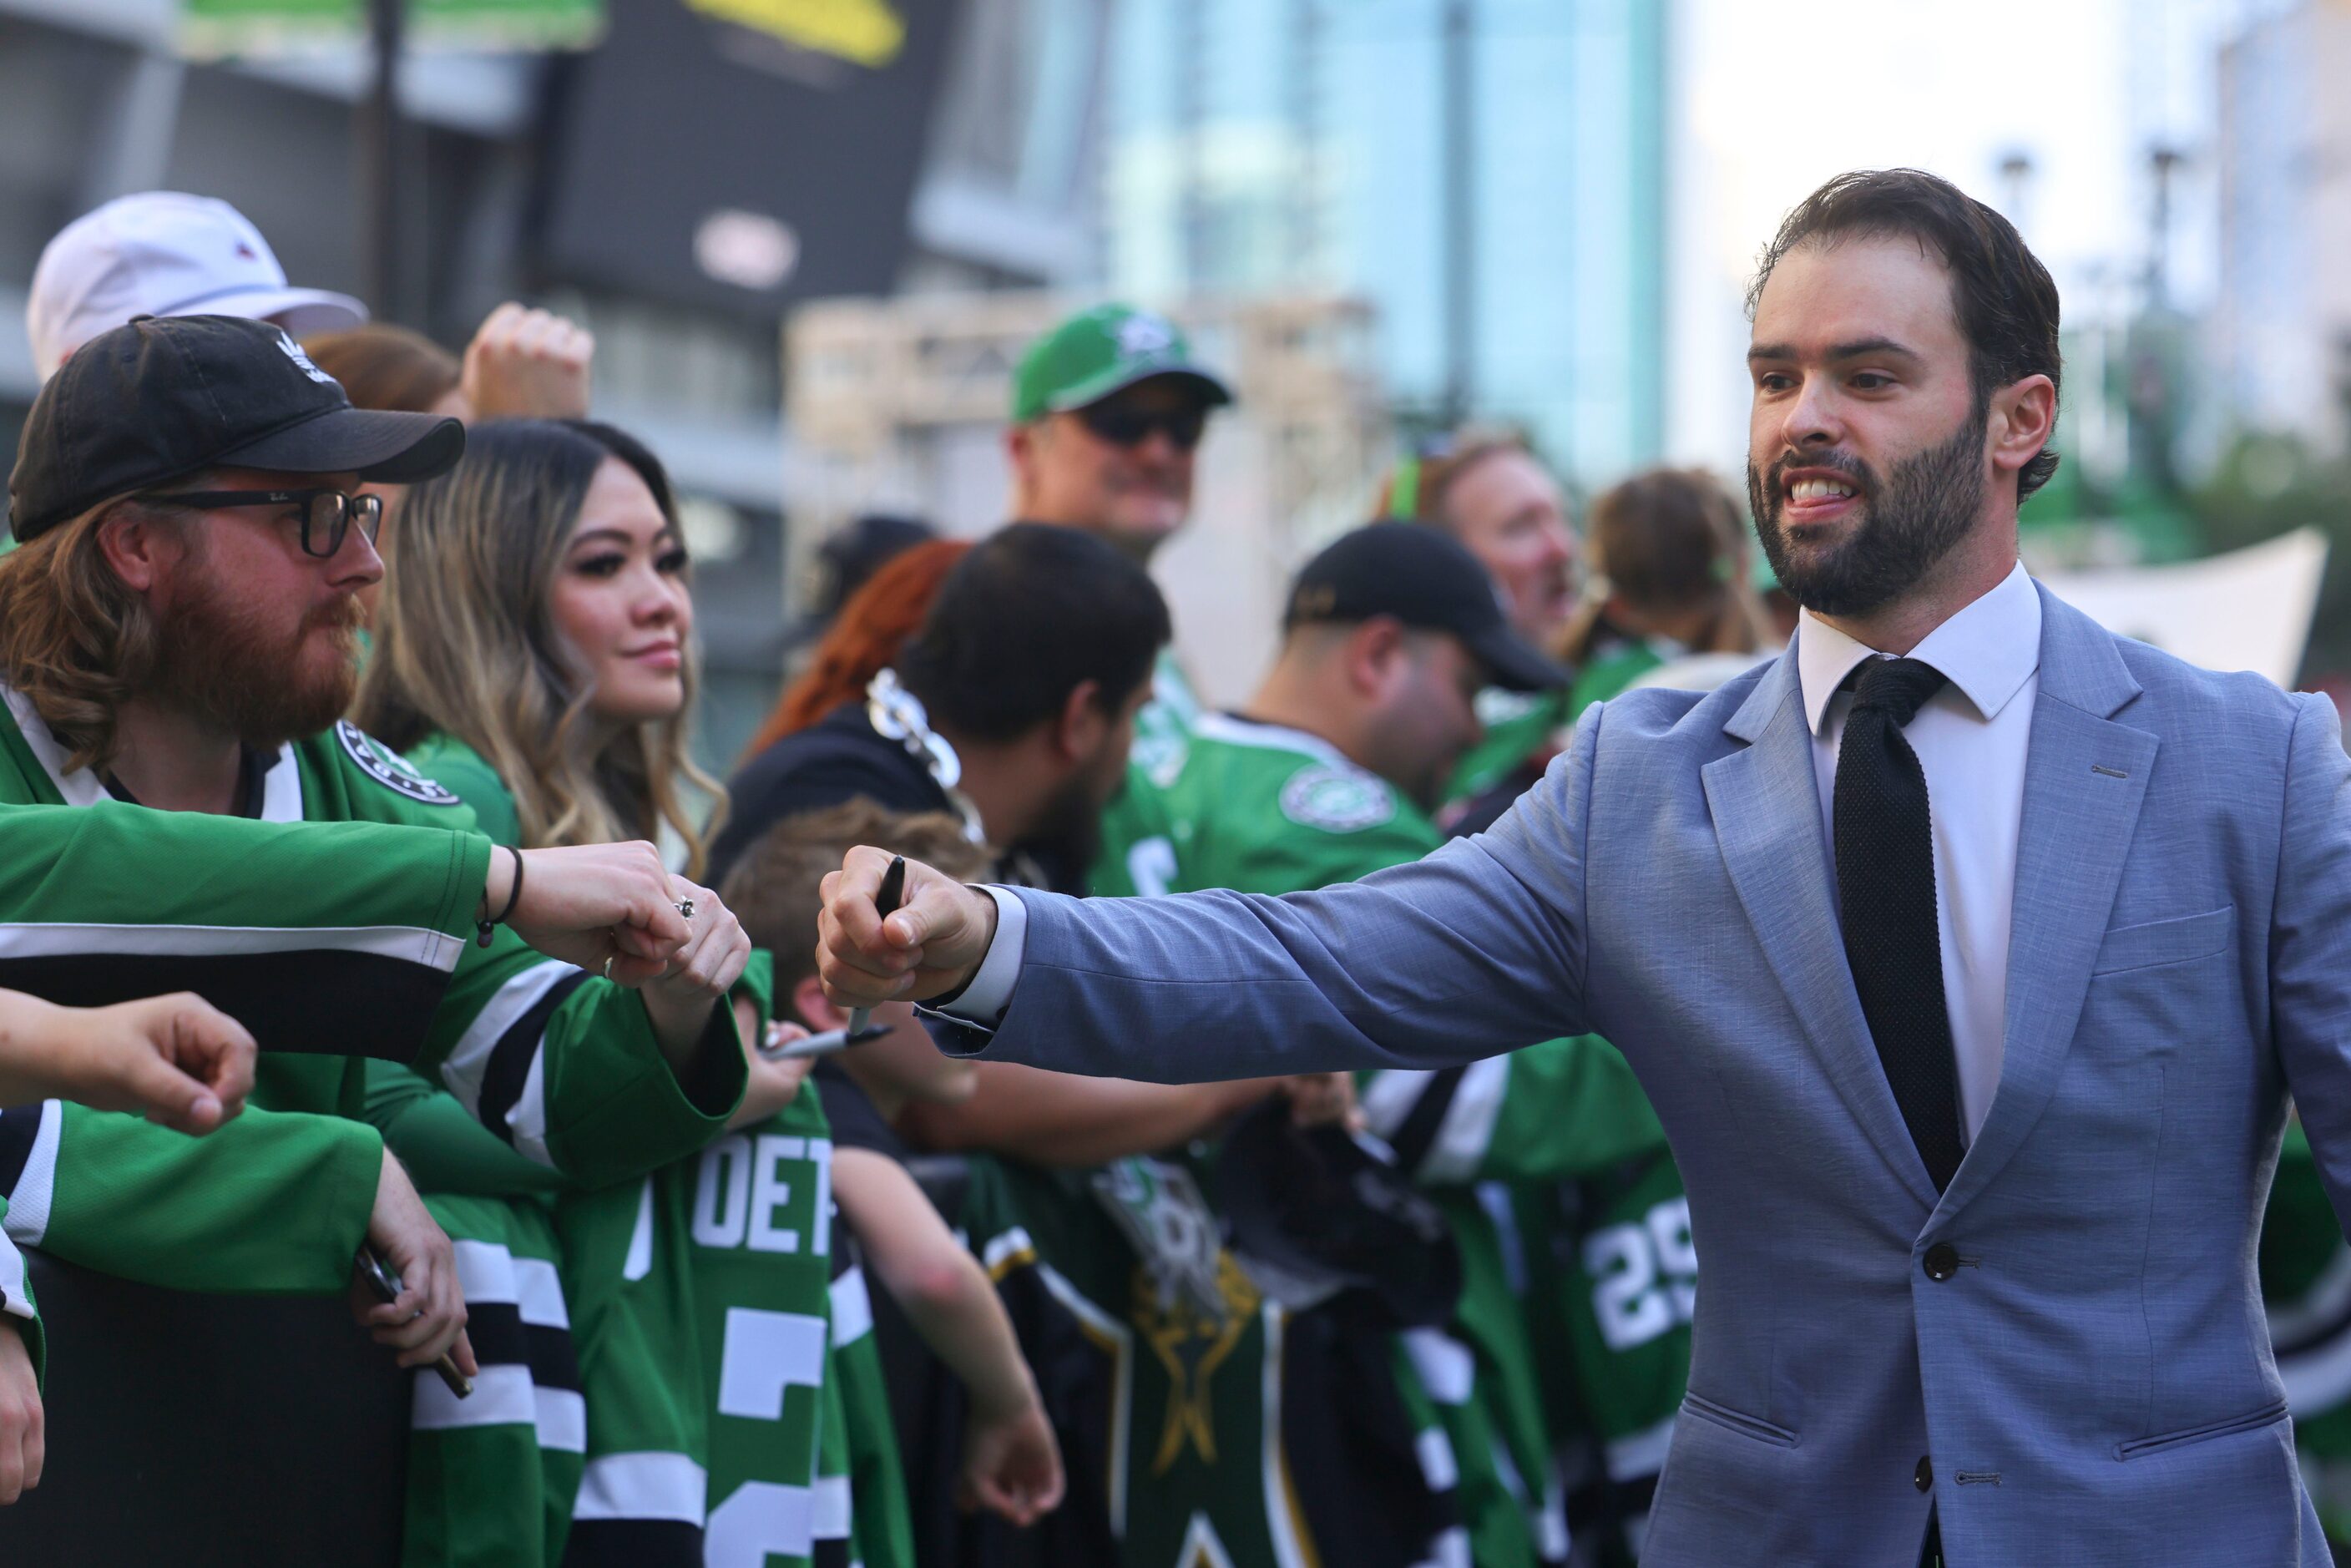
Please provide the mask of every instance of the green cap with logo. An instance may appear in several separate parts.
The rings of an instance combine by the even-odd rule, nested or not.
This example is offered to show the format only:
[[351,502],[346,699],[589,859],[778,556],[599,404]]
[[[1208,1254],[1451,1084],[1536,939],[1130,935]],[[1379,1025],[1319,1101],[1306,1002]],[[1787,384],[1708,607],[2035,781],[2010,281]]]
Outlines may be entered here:
[[1188,340],[1174,323],[1155,313],[1115,303],[1098,306],[1068,319],[1027,349],[1015,371],[1012,419],[1021,424],[1047,414],[1085,407],[1142,381],[1163,376],[1179,377],[1192,384],[1208,407],[1231,403],[1234,396],[1221,381],[1191,361]]

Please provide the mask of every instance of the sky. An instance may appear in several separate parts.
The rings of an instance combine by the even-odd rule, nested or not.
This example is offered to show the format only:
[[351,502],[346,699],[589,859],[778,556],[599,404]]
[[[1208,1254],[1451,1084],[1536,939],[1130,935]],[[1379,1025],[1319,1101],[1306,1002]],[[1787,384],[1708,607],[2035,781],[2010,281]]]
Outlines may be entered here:
[[2021,214],[2010,213],[2058,281],[2068,321],[2111,311],[2150,253],[2147,146],[2160,138],[2190,154],[2179,183],[2171,257],[2174,297],[2192,306],[2213,287],[2210,220],[2212,82],[2219,43],[2276,0],[2033,0],[2021,7],[1988,6],[1972,0],[1676,0],[1677,110],[1673,120],[1667,455],[1735,473],[1743,457],[1747,397],[1741,294],[1756,254],[1785,211],[1826,177],[1846,169],[1908,164],[1938,173],[2006,211],[2011,200],[1999,163],[2018,150],[2033,161]]

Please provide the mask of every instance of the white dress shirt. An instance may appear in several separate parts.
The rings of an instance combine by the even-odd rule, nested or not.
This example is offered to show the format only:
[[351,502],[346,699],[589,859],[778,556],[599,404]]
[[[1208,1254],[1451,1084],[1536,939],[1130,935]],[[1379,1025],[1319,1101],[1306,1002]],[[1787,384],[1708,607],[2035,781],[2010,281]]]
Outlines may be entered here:
[[[2041,608],[2037,591],[2021,562],[2000,584],[1939,625],[1909,653],[1941,671],[1949,683],[1924,705],[1903,734],[1919,758],[1929,797],[1941,964],[1966,1134],[1972,1142],[1999,1083],[2002,1058],[2007,964],[2028,742],[2038,689]],[[1846,674],[1865,658],[1886,657],[1805,612],[1800,621],[1795,647],[1824,836],[1833,856],[1834,786],[1838,751],[1853,694],[1838,690]],[[942,1011],[968,1021],[992,1026],[1009,1002],[1025,946],[1025,906],[1008,890],[990,886],[999,912],[996,937],[969,986]]]
[[[1941,965],[1965,1132],[1970,1143],[1988,1112],[2001,1072],[2008,954],[2028,744],[2038,689],[2041,604],[2032,581],[2020,563],[2000,584],[1937,627],[1907,656],[1933,664],[1948,680],[1902,732],[1921,762],[1929,800]],[[1848,673],[1865,659],[1883,656],[1806,612],[1801,616],[1795,648],[1825,840],[1834,857],[1834,787],[1839,747],[1854,694],[1837,689]]]

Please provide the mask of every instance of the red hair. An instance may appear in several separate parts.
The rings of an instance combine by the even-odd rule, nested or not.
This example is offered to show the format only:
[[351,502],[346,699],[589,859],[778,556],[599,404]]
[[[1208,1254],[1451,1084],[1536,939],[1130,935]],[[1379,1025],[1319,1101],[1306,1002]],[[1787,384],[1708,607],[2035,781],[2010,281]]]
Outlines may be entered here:
[[779,738],[815,723],[843,703],[861,696],[874,675],[893,664],[928,613],[947,574],[971,546],[967,540],[935,539],[914,545],[889,559],[844,603],[819,645],[810,667],[784,693],[745,750],[746,760]]

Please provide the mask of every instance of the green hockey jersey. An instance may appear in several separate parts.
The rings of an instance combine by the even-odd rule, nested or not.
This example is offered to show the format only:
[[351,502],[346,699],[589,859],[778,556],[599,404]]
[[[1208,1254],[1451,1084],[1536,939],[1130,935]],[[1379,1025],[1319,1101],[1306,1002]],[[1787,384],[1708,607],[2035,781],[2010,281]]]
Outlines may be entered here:
[[582,1567],[707,1563],[716,1568],[785,1568],[820,1561],[823,1542],[845,1554],[852,1514],[843,1445],[823,1462],[831,1305],[831,1140],[815,1085],[806,1084],[790,1107],[768,1121],[722,1137],[699,1154],[625,1186],[565,1197],[558,1209],[587,1406],[587,1462],[564,1562]]
[[[267,882],[231,861],[256,841],[255,824],[114,803],[90,771],[64,772],[62,750],[22,696],[0,687],[0,806],[70,806],[140,825],[113,840],[121,852],[104,864],[85,854],[45,861],[14,852],[0,872],[0,915],[13,917],[0,982],[78,1005],[190,988],[239,1019],[266,1048],[255,1100],[273,1108],[360,1114],[365,1099],[357,1055],[407,1061],[434,1071],[469,1113],[526,1156],[589,1183],[622,1179],[699,1146],[719,1130],[741,1095],[746,1073],[730,1019],[718,1009],[690,1085],[671,1072],[640,1001],[626,989],[540,956],[503,927],[486,949],[464,939],[486,868],[487,847],[458,798],[345,722],[263,759],[255,812],[263,823],[368,823],[462,831],[372,861],[348,840],[289,835],[272,858],[291,874]],[[419,852],[447,857],[428,881],[441,903],[402,924],[356,923],[352,911],[388,902],[392,879],[417,879]]]
[[1127,869],[1128,855],[1135,844],[1165,837],[1167,828],[1155,784],[1180,768],[1192,727],[1201,715],[1201,706],[1171,648],[1162,648],[1154,667],[1152,695],[1138,712],[1129,758],[1127,786],[1102,814],[1102,850],[1088,881],[1092,891],[1100,895],[1130,895],[1139,892]]

